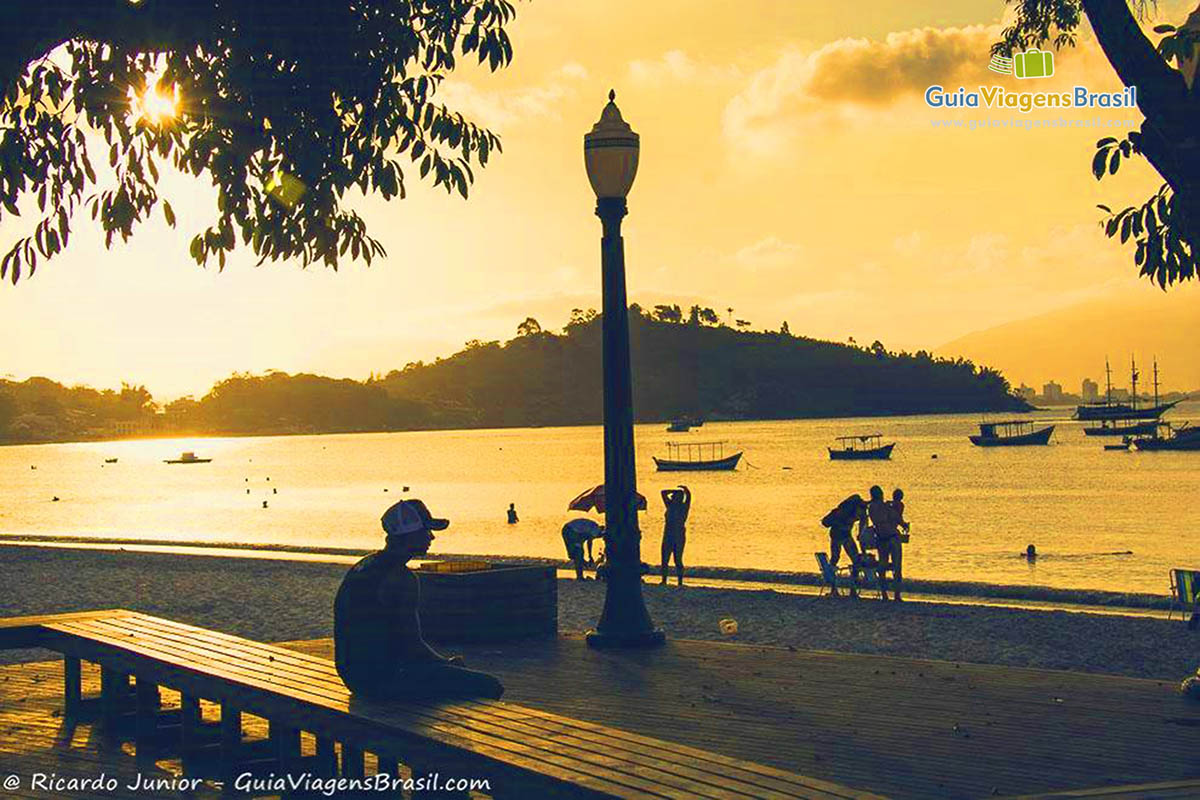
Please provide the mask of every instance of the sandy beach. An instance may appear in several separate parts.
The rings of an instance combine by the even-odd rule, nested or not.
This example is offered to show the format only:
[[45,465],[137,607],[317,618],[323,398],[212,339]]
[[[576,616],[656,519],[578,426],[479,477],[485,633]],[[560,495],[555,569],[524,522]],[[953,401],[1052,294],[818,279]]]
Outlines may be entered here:
[[[1092,672],[1176,681],[1195,671],[1200,661],[1200,637],[1178,622],[1157,618],[923,602],[898,604],[812,597],[767,590],[753,591],[660,585],[646,584],[645,597],[652,616],[671,638],[722,640],[784,647]],[[332,600],[347,566],[333,563],[0,545],[0,617],[112,607],[127,607],[266,641],[321,638],[332,636]],[[604,584],[563,579],[559,585],[559,631],[580,632],[594,624],[602,607]],[[45,658],[45,652],[0,652],[0,662]],[[723,636],[717,623],[723,618],[737,619],[739,630],[734,637]]]

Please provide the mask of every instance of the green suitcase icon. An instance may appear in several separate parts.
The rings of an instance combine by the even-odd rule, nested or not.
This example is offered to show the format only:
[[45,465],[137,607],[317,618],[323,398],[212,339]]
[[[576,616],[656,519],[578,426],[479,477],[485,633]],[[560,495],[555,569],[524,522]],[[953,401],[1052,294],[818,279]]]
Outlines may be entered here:
[[1027,52],[1014,54],[1014,73],[1017,79],[1051,77],[1054,73],[1054,66],[1053,53],[1049,51],[1042,51],[1030,48]]

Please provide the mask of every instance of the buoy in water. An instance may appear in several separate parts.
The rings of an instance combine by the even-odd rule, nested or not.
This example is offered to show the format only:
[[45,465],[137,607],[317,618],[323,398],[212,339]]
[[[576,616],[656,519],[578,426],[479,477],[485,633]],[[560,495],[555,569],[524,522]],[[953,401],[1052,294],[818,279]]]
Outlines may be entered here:
[[272,494],[277,494],[277,489],[273,488],[272,492],[274,493]]

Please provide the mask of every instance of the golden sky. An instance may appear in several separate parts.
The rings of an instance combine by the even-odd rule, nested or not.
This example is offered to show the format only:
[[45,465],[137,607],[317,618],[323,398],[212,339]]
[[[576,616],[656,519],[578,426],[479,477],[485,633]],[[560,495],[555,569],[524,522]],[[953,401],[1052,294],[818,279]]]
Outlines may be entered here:
[[[165,176],[163,191],[179,215],[178,233],[154,221],[129,243],[106,251],[82,212],[68,252],[19,285],[0,288],[0,335],[7,344],[0,376],[43,376],[110,387],[123,380],[144,383],[162,399],[203,391],[234,370],[310,371],[357,378],[453,352],[468,339],[508,339],[527,315],[557,329],[573,307],[599,307],[599,225],[582,163],[582,137],[598,116],[610,87],[643,146],[625,230],[630,300],[643,303],[699,303],[776,330],[785,319],[795,334],[927,350],[983,329],[1128,291],[1152,307],[1158,294],[1135,278],[1131,252],[1100,236],[1098,202],[1120,207],[1139,202],[1160,182],[1147,164],[1135,161],[1099,184],[1089,174],[1094,142],[1121,129],[934,129],[933,120],[1086,119],[1141,121],[1135,110],[1039,112],[928,109],[921,96],[930,83],[1060,91],[1080,83],[1097,92],[1121,88],[1091,37],[1056,56],[1056,76],[1033,85],[986,71],[1005,5],[999,0],[920,2],[816,0],[537,0],[519,4],[514,65],[501,74],[463,68],[443,87],[444,101],[500,133],[505,152],[478,176],[469,202],[418,186],[413,170],[404,201],[361,200],[360,209],[389,258],[332,272],[280,263],[255,269],[250,254],[235,257],[223,273],[197,268],[186,253],[189,236],[209,221],[211,187],[181,176]],[[1187,15],[1182,2],[1159,3],[1159,17],[1179,23]],[[1032,362],[1014,367],[1027,382],[1049,379]],[[18,230],[0,225],[0,245],[7,247]]]

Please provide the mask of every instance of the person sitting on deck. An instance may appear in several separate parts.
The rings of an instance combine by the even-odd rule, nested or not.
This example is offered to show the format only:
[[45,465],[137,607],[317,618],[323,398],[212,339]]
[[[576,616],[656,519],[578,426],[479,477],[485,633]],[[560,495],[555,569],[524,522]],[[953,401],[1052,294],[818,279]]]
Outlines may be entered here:
[[669,560],[673,557],[675,566],[678,585],[682,587],[684,574],[683,555],[686,542],[686,523],[689,513],[692,496],[689,489],[682,484],[675,489],[662,490],[661,495],[666,508],[661,553],[661,584],[666,586]]
[[893,572],[894,584],[894,599],[901,602],[902,564],[902,554],[899,530],[899,519],[894,508],[884,500],[882,488],[876,485],[871,487],[868,514],[875,532],[876,546],[878,552],[881,595],[884,600],[888,599],[887,593],[886,570],[890,568]]
[[463,668],[460,658],[446,658],[430,647],[423,637],[418,613],[419,595],[418,577],[408,568],[409,560],[426,554],[437,530],[445,530],[449,520],[433,518],[423,502],[415,498],[394,503],[380,519],[387,536],[385,548],[360,560],[345,576],[335,599],[334,637],[336,670],[352,693],[371,699],[427,699],[475,697],[498,699],[505,689],[492,675]]
[[577,518],[566,523],[562,529],[562,536],[567,553],[574,565],[577,579],[584,580],[583,570],[585,565],[584,554],[584,545],[587,549],[587,562],[592,563],[592,548],[593,540],[603,536],[604,528],[592,520],[584,518]]
[[[852,535],[853,525],[858,522],[860,534],[867,523],[867,503],[857,494],[853,494],[842,501],[821,520],[821,524],[829,528],[830,542],[830,564],[836,572],[843,549],[851,559],[851,585],[849,591],[850,597],[858,597],[857,587],[861,557]],[[831,596],[839,596],[836,581],[831,588]]]

